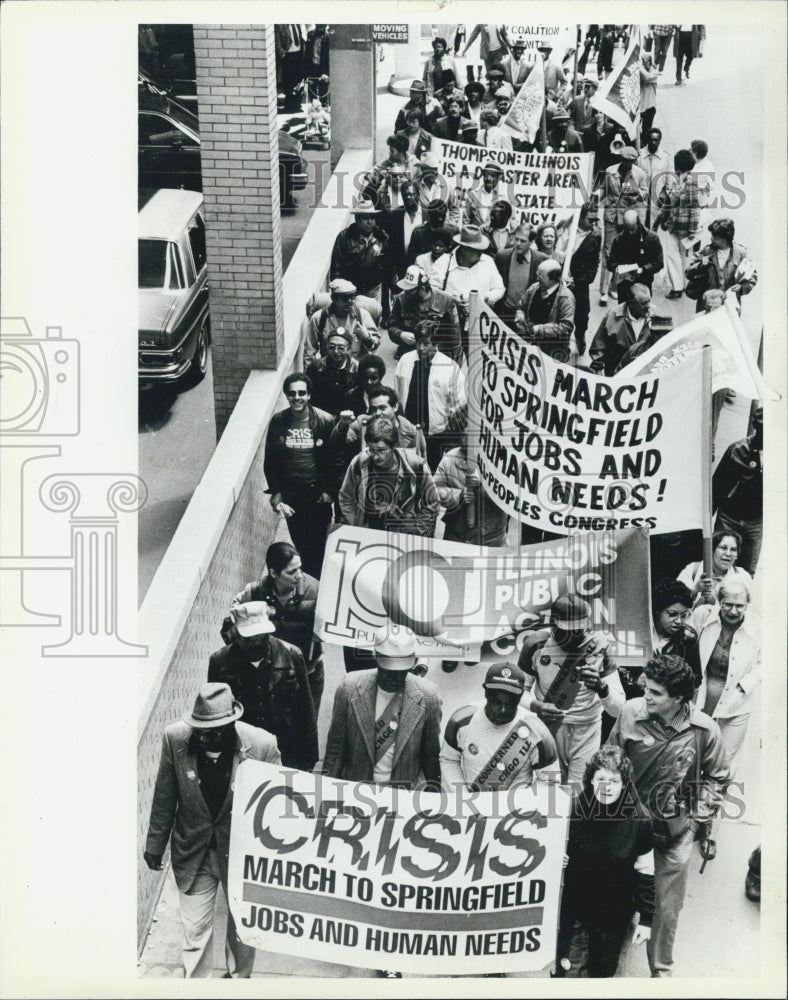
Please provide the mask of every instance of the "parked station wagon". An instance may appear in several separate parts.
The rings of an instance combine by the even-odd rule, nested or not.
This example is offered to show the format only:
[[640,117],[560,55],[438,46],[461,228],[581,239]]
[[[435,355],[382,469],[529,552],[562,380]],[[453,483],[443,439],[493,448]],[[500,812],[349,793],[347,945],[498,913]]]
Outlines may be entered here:
[[139,259],[138,274],[139,296],[139,343],[138,366],[140,388],[181,381],[186,387],[200,382],[207,371],[210,331],[206,239],[202,195],[198,192],[176,189],[157,190],[141,207],[138,217]]

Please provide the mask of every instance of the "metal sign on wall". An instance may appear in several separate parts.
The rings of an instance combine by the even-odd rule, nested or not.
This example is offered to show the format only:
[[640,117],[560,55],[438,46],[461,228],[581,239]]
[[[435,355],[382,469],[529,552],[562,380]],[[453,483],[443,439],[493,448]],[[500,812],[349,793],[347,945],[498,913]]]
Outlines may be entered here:
[[372,37],[375,42],[395,43],[407,43],[409,40],[409,26],[406,22],[405,24],[372,24]]

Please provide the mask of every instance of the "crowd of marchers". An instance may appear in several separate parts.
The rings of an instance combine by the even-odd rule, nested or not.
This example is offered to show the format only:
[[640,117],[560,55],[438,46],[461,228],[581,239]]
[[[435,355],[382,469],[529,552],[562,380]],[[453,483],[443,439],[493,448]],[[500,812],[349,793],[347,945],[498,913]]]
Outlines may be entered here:
[[[160,869],[168,842],[181,905],[186,976],[210,975],[214,899],[220,884],[226,889],[233,779],[239,762],[248,757],[341,779],[405,787],[499,790],[540,780],[556,780],[574,791],[563,888],[555,976],[614,976],[626,935],[646,944],[652,976],[669,976],[694,842],[708,861],[716,854],[717,817],[737,772],[760,678],[760,632],[749,609],[761,546],[763,411],[755,408],[749,434],[723,451],[712,479],[714,530],[710,573],[704,566],[699,538],[693,532],[651,538],[652,654],[641,670],[618,661],[612,636],[593,627],[590,604],[571,594],[554,601],[549,626],[529,633],[517,659],[479,668],[478,700],[442,717],[457,662],[419,663],[414,633],[399,624],[381,628],[371,650],[348,647],[327,730],[319,734],[317,720],[324,687],[324,650],[313,632],[319,589],[339,585],[323,561],[331,523],[492,547],[548,541],[555,536],[513,523],[482,488],[468,453],[469,296],[472,290],[531,345],[609,379],[666,333],[671,324],[651,311],[654,280],[664,270],[670,299],[688,296],[709,313],[732,291],[738,305],[757,283],[757,272],[727,215],[716,210],[718,177],[704,140],[694,139],[670,156],[654,123],[657,85],[673,37],[678,81],[684,84],[706,34],[699,25],[649,26],[652,52],[642,56],[642,149],[590,103],[600,79],[608,75],[620,31],[613,26],[590,26],[574,80],[542,45],[547,95],[546,130],[532,144],[538,149],[593,153],[595,181],[571,248],[560,226],[517,224],[494,158],[484,162],[477,188],[448,193],[433,146],[436,137],[498,150],[518,148],[500,122],[531,70],[516,39],[511,45],[502,26],[482,25],[455,33],[455,58],[480,36],[486,77],[461,84],[449,44],[440,36],[390,131],[387,154],[366,176],[349,224],[333,245],[328,290],[305,303],[300,369],[283,380],[285,406],[270,420],[264,452],[269,503],[285,522],[290,540],[271,544],[260,576],[228,599],[225,617],[215,627],[225,644],[212,655],[192,711],[164,733],[145,854],[148,867]],[[230,917],[226,940],[227,976],[250,976],[255,952],[241,942]],[[614,301],[587,342],[591,295],[597,279],[600,305]],[[377,351],[386,336],[395,350],[393,370]],[[584,76],[591,53],[598,55],[597,80]],[[728,396],[723,392],[714,400],[714,423]]]

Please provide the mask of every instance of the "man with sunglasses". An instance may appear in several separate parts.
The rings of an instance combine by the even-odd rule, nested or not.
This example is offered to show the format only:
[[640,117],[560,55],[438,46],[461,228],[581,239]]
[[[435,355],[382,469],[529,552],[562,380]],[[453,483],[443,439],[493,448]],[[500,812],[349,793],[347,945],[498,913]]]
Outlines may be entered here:
[[283,389],[289,407],[278,412],[271,419],[266,438],[264,469],[273,510],[286,518],[291,539],[302,558],[304,571],[316,578],[320,576],[333,499],[332,488],[334,473],[333,454],[330,443],[334,420],[332,415],[311,405],[312,383],[308,375],[293,373],[284,380]]

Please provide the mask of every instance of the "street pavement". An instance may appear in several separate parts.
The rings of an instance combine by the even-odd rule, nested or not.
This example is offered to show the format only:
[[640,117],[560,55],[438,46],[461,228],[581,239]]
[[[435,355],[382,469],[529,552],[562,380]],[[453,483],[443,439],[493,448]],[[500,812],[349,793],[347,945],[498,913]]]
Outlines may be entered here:
[[[762,261],[762,103],[759,98],[760,78],[751,68],[759,65],[757,36],[745,37],[746,29],[715,27],[706,43],[706,57],[693,63],[690,82],[679,89],[673,83],[674,64],[670,56],[659,85],[656,124],[664,130],[664,147],[672,153],[698,138],[707,140],[717,172],[742,171],[747,202],[737,211],[721,212],[735,218],[737,241],[746,244],[756,265]],[[740,776],[746,808],[741,819],[721,821],[718,837],[718,857],[700,874],[701,858],[694,847],[687,896],[679,924],[675,950],[675,976],[739,978],[754,973],[760,954],[760,908],[744,897],[744,881],[748,856],[761,840],[761,767],[760,712],[755,710],[747,737]],[[181,937],[177,892],[171,871],[167,873],[155,919],[139,961],[139,974],[148,977],[176,977],[181,975],[180,949]],[[258,951],[253,977],[284,977],[369,978],[375,974],[365,970]],[[444,721],[457,708],[482,696],[483,668],[461,665],[453,674],[444,674],[436,661],[427,677],[441,688]],[[345,673],[340,649],[326,646],[326,688],[318,720],[323,751],[334,694]],[[750,401],[739,399],[725,408],[720,420],[717,452],[746,433]],[[402,99],[386,93],[378,96],[376,147],[379,159]],[[664,299],[665,286],[658,276],[654,290],[655,312],[674,316],[674,325],[687,321],[694,313],[694,301]],[[760,285],[744,301],[742,321],[756,351],[762,323],[762,289]],[[644,977],[649,976],[644,947],[626,947],[617,976]],[[216,976],[223,970],[223,930],[226,908],[220,893],[215,940]],[[385,381],[393,385],[393,348],[385,335],[379,351],[389,366]],[[589,340],[605,312],[593,295]],[[757,613],[763,602],[761,580],[757,573],[753,609]],[[737,57],[744,45],[751,57],[745,66]],[[544,978],[545,972],[523,974],[521,978]],[[733,112],[729,94],[740,94]],[[731,127],[731,113],[736,113],[735,127]]]

